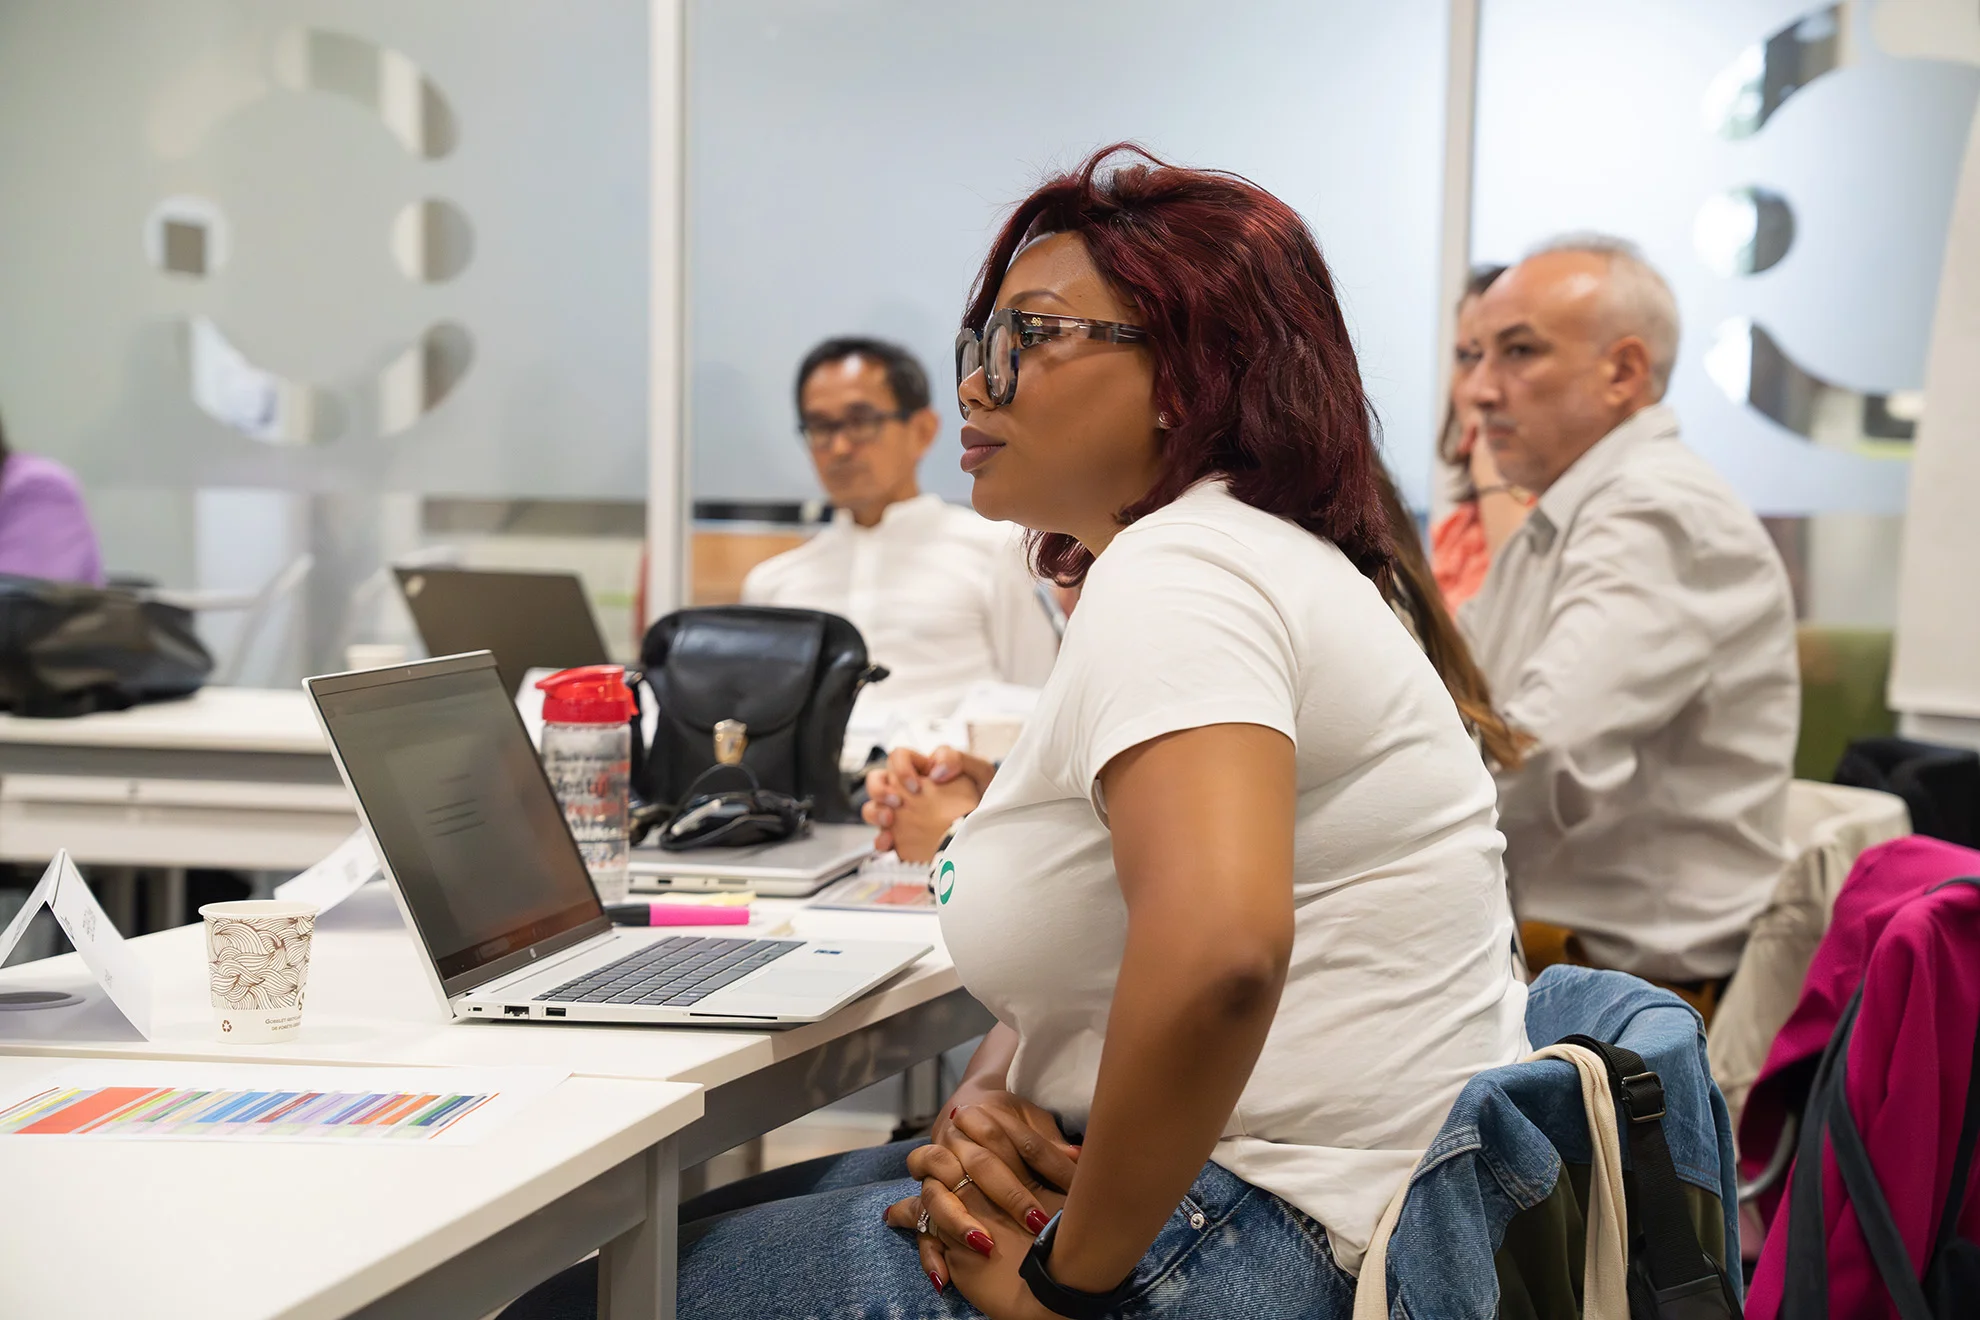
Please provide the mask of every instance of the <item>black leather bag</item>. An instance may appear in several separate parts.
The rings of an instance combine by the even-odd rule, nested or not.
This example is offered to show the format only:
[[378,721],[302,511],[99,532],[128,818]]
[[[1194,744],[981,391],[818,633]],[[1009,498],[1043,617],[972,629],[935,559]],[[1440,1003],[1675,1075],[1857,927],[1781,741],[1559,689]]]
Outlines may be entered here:
[[0,708],[29,717],[68,717],[191,695],[202,686],[213,670],[213,659],[195,634],[191,613],[183,609],[142,598],[127,589],[95,587],[0,574]]
[[676,809],[699,777],[723,760],[716,747],[716,725],[735,722],[745,743],[740,758],[762,788],[810,800],[812,820],[847,824],[859,820],[838,763],[853,702],[865,684],[883,679],[887,671],[869,663],[863,638],[849,620],[817,611],[737,606],[685,609],[663,617],[646,633],[641,652],[645,683],[659,709],[653,741],[635,767],[635,783],[645,803]]

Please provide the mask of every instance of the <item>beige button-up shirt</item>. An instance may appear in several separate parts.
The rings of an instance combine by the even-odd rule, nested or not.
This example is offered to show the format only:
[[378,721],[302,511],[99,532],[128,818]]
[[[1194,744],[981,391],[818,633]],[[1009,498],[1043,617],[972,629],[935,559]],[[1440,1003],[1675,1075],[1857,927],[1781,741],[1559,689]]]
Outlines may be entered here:
[[872,662],[888,667],[891,677],[861,693],[860,708],[900,719],[941,719],[950,715],[971,685],[983,679],[1042,687],[1057,655],[1057,634],[1023,556],[1021,532],[1010,524],[992,523],[931,493],[886,507],[877,526],[862,529],[845,510],[802,546],[759,564],[744,580],[743,603],[821,610],[849,618],[860,631]]
[[1792,595],[1778,553],[1756,518],[1709,465],[1681,443],[1674,412],[1657,404],[1640,411],[1598,442],[1544,493],[1525,525],[1504,545],[1479,593],[1459,617],[1502,713],[1538,741],[1524,767],[1500,779],[1501,825],[1517,915],[1575,929],[1594,960],[1635,973],[1680,982],[1725,976],[1736,966],[1747,928],[1785,865],[1785,811],[1800,709]]

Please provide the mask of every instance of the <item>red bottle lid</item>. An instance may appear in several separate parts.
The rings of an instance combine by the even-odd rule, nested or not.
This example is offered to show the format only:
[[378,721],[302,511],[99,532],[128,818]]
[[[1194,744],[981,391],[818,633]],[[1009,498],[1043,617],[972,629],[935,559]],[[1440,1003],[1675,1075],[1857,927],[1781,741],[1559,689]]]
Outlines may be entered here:
[[566,670],[539,680],[535,686],[545,693],[543,717],[547,723],[605,724],[625,723],[633,717],[636,709],[633,695],[625,683],[623,667],[615,665],[596,665]]

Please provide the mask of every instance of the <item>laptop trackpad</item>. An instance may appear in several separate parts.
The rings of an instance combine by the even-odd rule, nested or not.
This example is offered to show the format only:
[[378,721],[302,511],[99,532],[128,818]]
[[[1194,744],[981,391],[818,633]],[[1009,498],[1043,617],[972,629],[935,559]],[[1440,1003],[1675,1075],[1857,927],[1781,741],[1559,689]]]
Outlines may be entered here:
[[844,998],[855,993],[872,978],[872,968],[860,970],[781,970],[761,978],[760,984],[716,993],[697,1006],[699,1013],[776,1017],[820,1015]]

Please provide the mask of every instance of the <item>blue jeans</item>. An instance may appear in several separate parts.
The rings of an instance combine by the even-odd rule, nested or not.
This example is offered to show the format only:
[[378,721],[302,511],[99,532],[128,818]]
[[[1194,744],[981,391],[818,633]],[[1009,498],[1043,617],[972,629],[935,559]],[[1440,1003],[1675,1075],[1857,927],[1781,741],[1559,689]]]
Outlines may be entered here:
[[[920,1143],[909,1141],[792,1166],[719,1189],[682,1206],[678,1300],[679,1320],[984,1320],[951,1286],[938,1297],[921,1268],[911,1233],[883,1226],[885,1207],[919,1191],[906,1169],[906,1155]],[[1183,1204],[1172,1214],[1136,1271],[1137,1289],[1114,1313],[1122,1320],[1217,1317],[1221,1320],[1343,1320],[1351,1314],[1354,1281],[1335,1264],[1324,1228],[1303,1213],[1214,1164],[1206,1164]],[[588,1260],[533,1290],[505,1311],[503,1320],[595,1320],[596,1263]]]

